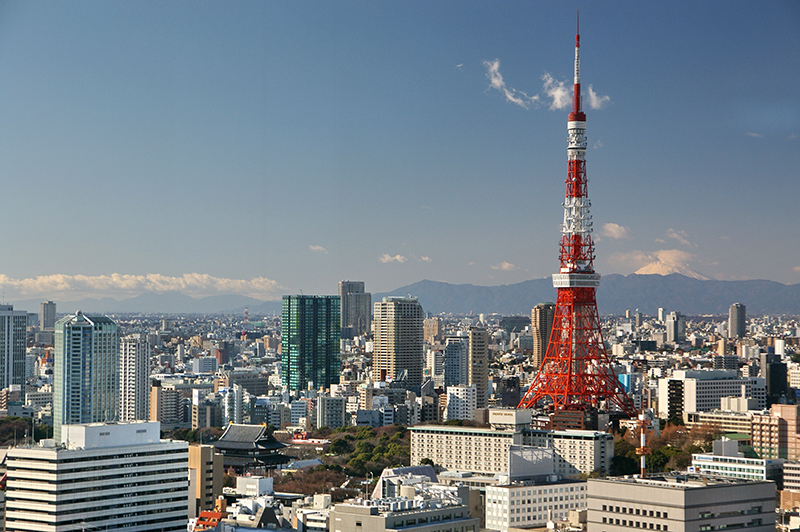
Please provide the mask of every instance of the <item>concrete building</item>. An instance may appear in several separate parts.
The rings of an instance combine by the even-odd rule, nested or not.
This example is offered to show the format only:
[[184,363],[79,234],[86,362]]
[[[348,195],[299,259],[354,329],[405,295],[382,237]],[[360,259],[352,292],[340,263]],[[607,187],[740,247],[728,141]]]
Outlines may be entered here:
[[549,342],[550,334],[552,329],[555,312],[555,305],[552,303],[542,303],[537,305],[532,309],[531,316],[531,329],[533,342],[532,353],[532,364],[538,370],[544,359]]
[[7,388],[12,385],[20,385],[24,401],[26,370],[26,346],[27,312],[14,310],[12,305],[0,305],[0,389]]
[[433,317],[427,318],[423,321],[423,331],[424,341],[433,344],[440,342],[442,341],[444,332],[442,319],[439,317]]
[[746,334],[746,306],[740,303],[734,303],[729,308],[728,331],[728,338],[744,338]]
[[531,415],[529,410],[498,410],[489,410],[490,428],[421,425],[409,427],[411,434],[411,465],[418,465],[423,458],[429,458],[437,465],[449,470],[469,471],[480,474],[509,474],[509,451],[512,445],[520,445],[554,449],[554,473],[566,477],[571,477],[596,471],[607,475],[613,455],[613,435],[604,432],[579,430],[547,431],[530,429]]
[[192,372],[195,374],[212,374],[216,372],[218,367],[218,361],[216,357],[210,356],[205,356],[203,357],[198,357],[192,360]]
[[119,344],[117,324],[107,316],[88,316],[78,310],[77,314],[64,317],[55,323],[53,425],[56,442],[61,440],[61,425],[114,421],[118,413],[119,379],[118,373],[119,355]]
[[685,341],[686,321],[684,316],[678,312],[673,311],[667,315],[665,324],[666,328],[666,341],[669,343],[680,343]]
[[46,301],[41,303],[40,308],[39,326],[42,330],[49,331],[53,331],[56,320],[56,303],[52,301]]
[[333,429],[342,427],[347,425],[346,405],[347,401],[347,397],[339,397],[321,396],[317,398],[316,409],[316,424],[317,428],[326,427]]
[[400,530],[412,532],[478,532],[480,528],[480,519],[470,516],[468,502],[468,489],[426,484],[401,487],[401,496],[392,499],[364,500],[351,501],[335,505],[329,516],[329,532],[386,532]]
[[223,480],[223,458],[221,454],[215,451],[213,445],[190,444],[188,448],[188,468],[196,472],[195,476],[196,480],[194,497],[195,501],[195,515],[199,515],[200,511],[213,509],[215,500],[222,494]]
[[469,378],[469,339],[459,336],[446,337],[443,358],[443,384],[445,388],[447,387],[468,384]]
[[659,417],[670,419],[682,419],[685,412],[697,412],[718,410],[724,397],[740,397],[757,399],[760,410],[766,407],[766,386],[763,378],[758,377],[738,378],[736,371],[718,370],[675,370],[671,378],[663,378],[658,380],[658,409]]
[[688,471],[699,474],[736,478],[748,480],[773,480],[779,490],[783,488],[783,459],[769,459],[747,458],[738,449],[738,442],[725,438],[713,442],[713,451],[709,453],[693,453],[692,458],[692,465]]
[[166,425],[173,425],[185,422],[183,411],[183,395],[181,391],[171,386],[162,386],[160,381],[154,381],[150,391],[150,420],[159,422]]
[[349,339],[369,333],[371,326],[372,297],[370,293],[365,293],[365,285],[363,281],[339,281],[339,295],[341,302],[341,339]]
[[376,381],[384,381],[388,378],[403,382],[409,387],[419,386],[422,382],[424,363],[423,325],[424,311],[415,297],[384,297],[382,301],[374,303],[374,346],[372,362],[372,379]]
[[544,527],[548,520],[566,520],[570,511],[583,510],[587,504],[587,482],[574,480],[551,483],[520,483],[490,486],[486,486],[486,528],[503,532],[513,529]]
[[150,384],[149,347],[146,340],[139,334],[122,337],[120,341],[119,368],[119,379],[118,420],[123,421],[149,420],[149,392]]
[[766,481],[747,481],[736,479],[700,477],[696,475],[678,474],[641,479],[637,478],[612,477],[588,480],[588,501],[587,532],[629,532],[632,528],[668,532],[698,532],[744,528],[759,532],[775,532],[775,483]]
[[223,427],[231,423],[241,424],[243,416],[243,389],[239,384],[234,384],[233,386],[226,388],[220,390],[221,397],[220,404],[220,409]]
[[55,440],[44,440],[34,447],[16,447],[9,450],[7,459],[8,473],[6,497],[6,531],[11,532],[99,530],[185,531],[188,517],[187,499],[188,455],[186,441],[160,440],[160,425],[151,421],[121,424],[94,424],[63,425],[62,445],[56,445]]
[[754,413],[751,422],[751,433],[753,449],[759,457],[766,459],[779,458],[791,461],[800,461],[800,405],[791,405],[773,404],[768,412]]
[[477,390],[475,385],[460,385],[458,386],[450,386],[446,388],[446,405],[443,417],[443,421],[456,420],[473,420],[477,402]]
[[476,387],[476,408],[483,409],[488,408],[488,398],[489,394],[488,385],[488,333],[485,328],[475,327],[470,327],[468,335],[468,359],[469,377],[468,384]]

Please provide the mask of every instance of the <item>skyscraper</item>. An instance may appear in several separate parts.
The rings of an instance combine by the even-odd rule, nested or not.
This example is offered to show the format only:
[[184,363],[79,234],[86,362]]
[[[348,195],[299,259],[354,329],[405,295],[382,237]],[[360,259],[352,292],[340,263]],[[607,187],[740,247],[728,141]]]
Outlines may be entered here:
[[730,306],[729,310],[728,337],[733,338],[737,337],[742,339],[746,334],[746,306],[740,303],[735,303]]
[[40,312],[40,328],[43,330],[53,330],[56,319],[56,304],[52,301],[46,301],[41,303]]
[[452,336],[445,339],[445,343],[443,361],[443,385],[446,387],[468,384],[469,378],[469,339],[459,336]]
[[533,308],[531,314],[531,328],[533,340],[532,362],[534,367],[538,370],[544,359],[549,342],[551,332],[555,313],[555,303],[540,303]]
[[673,311],[673,312],[668,313],[665,324],[666,328],[666,340],[670,343],[679,343],[685,341],[686,322],[685,317],[681,313]]
[[119,343],[117,323],[105,316],[88,316],[78,310],[77,314],[64,317],[55,323],[54,376],[53,419],[55,440],[61,442],[61,425],[115,421],[117,414],[117,405],[119,390],[118,370],[119,356]]
[[0,305],[0,389],[4,389],[13,384],[20,385],[24,397],[25,386],[26,342],[27,311],[13,311],[13,305]]
[[469,385],[474,385],[476,388],[476,408],[481,409],[488,407],[488,333],[486,329],[481,327],[472,327],[469,331]]
[[424,312],[416,297],[395,297],[389,296],[374,304],[374,349],[372,363],[372,378],[377,381],[388,378],[404,381],[407,386],[419,386],[422,382],[424,363],[423,340],[423,328]]
[[365,285],[363,281],[339,281],[339,295],[341,302],[341,337],[344,339],[351,339],[369,332],[371,321],[372,298],[371,294],[365,292]]
[[150,382],[149,373],[149,347],[146,339],[139,334],[124,336],[120,341],[119,370],[119,398],[118,402],[119,416],[119,421],[149,420],[149,395]]
[[340,296],[326,296],[284,295],[282,301],[282,334],[281,375],[282,383],[289,391],[304,390],[312,386],[316,389],[329,388],[331,384],[338,383],[341,366],[340,353]]

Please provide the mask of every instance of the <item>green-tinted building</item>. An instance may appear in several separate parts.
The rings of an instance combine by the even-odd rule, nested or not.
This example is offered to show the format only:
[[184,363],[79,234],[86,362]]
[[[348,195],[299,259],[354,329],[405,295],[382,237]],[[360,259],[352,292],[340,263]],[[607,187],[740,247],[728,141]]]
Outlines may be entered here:
[[288,296],[284,295],[282,301],[282,337],[281,372],[282,384],[291,391],[297,390],[328,388],[332,384],[338,383],[341,368],[340,351],[340,296]]

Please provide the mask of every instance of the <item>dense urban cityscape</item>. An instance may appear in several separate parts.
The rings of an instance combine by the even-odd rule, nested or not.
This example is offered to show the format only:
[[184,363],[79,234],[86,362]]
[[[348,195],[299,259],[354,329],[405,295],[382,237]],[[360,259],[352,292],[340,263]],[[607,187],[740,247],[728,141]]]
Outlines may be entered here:
[[[7,532],[62,532],[106,530],[216,532],[267,530],[290,532],[519,532],[525,530],[573,532],[623,532],[634,529],[662,532],[800,531],[800,315],[748,311],[749,299],[727,301],[727,313],[692,313],[651,298],[652,314],[636,308],[602,316],[598,309],[597,241],[593,228],[586,156],[589,145],[586,109],[598,109],[609,100],[581,81],[581,25],[577,25],[570,83],[542,76],[556,109],[567,109],[567,166],[558,249],[552,248],[554,301],[542,301],[521,313],[430,311],[416,294],[373,296],[366,281],[325,278],[330,290],[323,294],[282,294],[280,312],[237,310],[224,313],[105,312],[68,308],[58,300],[58,282],[36,310],[4,298],[0,307],[0,508]],[[500,62],[483,61],[488,81],[509,103],[528,109],[539,98],[508,87],[499,74]],[[668,270],[641,268],[643,275],[703,276],[660,260]],[[629,228],[606,223],[602,238],[626,239]],[[404,263],[409,257],[385,253],[380,263]],[[669,229],[671,237],[691,247],[684,233]],[[490,268],[501,271],[518,269],[505,260]],[[322,257],[328,250],[313,243],[308,249]],[[0,284],[24,285],[0,274]],[[268,292],[278,284],[259,277]],[[419,262],[430,262],[430,256],[408,254]],[[112,282],[136,284],[118,275]]]

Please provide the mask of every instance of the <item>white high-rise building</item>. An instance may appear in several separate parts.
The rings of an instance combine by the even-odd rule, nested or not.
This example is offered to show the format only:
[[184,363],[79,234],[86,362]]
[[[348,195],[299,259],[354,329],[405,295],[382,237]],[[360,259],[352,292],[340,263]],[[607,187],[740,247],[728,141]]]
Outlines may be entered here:
[[223,423],[226,427],[229,423],[242,424],[243,406],[243,389],[239,384],[235,384],[227,389],[219,390],[222,395],[221,402],[221,407]]
[[107,316],[88,316],[79,311],[76,315],[67,316],[56,322],[55,327],[53,420],[55,441],[61,441],[61,425],[115,421],[117,414],[117,404],[119,392],[118,367],[119,359],[119,344],[117,324]]
[[13,384],[20,385],[24,395],[26,368],[26,346],[27,312],[13,310],[13,305],[0,305],[0,389],[7,388]]
[[58,446],[54,440],[43,440],[35,447],[18,446],[9,450],[7,457],[8,470],[5,515],[5,530],[11,532],[71,532],[83,530],[185,531],[188,518],[188,443],[183,441],[160,440],[160,424],[156,422],[134,422],[136,423],[63,425],[63,444]]
[[469,384],[469,359],[468,355],[469,349],[469,342],[468,338],[462,337],[448,337],[445,342],[443,361],[443,372],[444,376],[443,381],[444,387]]
[[415,297],[384,297],[382,301],[374,303],[374,343],[372,375],[373,380],[378,381],[388,378],[404,381],[408,386],[419,386],[422,382],[424,363],[423,322],[425,313]]
[[447,398],[443,421],[456,420],[473,420],[476,407],[477,395],[477,389],[475,385],[461,385],[457,386],[450,386],[446,388]]
[[149,368],[149,347],[146,340],[137,334],[123,337],[120,341],[119,380],[120,380],[118,405],[119,413],[118,420],[123,421],[149,420],[150,387]]

